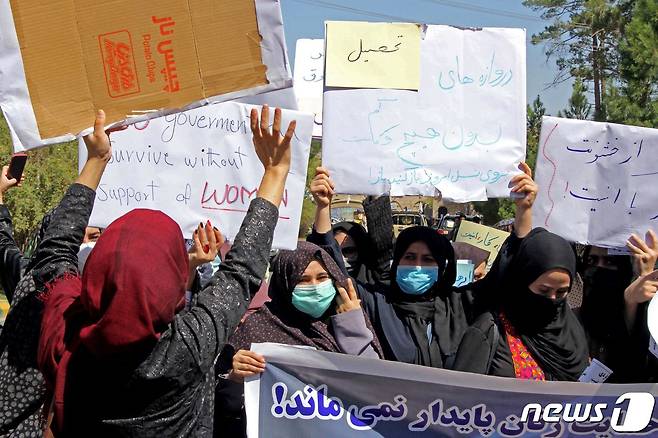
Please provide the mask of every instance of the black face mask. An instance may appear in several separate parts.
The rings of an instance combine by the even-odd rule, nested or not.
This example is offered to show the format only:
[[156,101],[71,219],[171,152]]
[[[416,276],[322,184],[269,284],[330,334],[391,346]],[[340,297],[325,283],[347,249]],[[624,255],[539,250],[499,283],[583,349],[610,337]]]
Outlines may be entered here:
[[585,298],[592,294],[608,297],[612,295],[622,294],[627,285],[623,285],[623,280],[619,271],[605,268],[593,267],[587,267],[584,272],[583,278]]
[[581,313],[588,330],[592,330],[597,325],[607,326],[611,316],[615,314],[623,305],[623,296],[626,286],[620,272],[615,270],[595,267],[589,267],[584,272],[583,279],[584,285],[583,303],[581,309]]
[[536,332],[543,329],[556,319],[561,308],[565,302],[565,298],[554,300],[535,293],[528,289],[516,295],[514,303],[507,306],[507,315],[512,323],[519,332],[526,334]]

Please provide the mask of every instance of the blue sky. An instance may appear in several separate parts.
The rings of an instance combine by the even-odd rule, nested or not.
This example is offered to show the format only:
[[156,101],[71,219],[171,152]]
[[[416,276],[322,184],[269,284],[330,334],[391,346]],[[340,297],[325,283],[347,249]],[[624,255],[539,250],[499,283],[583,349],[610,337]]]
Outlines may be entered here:
[[530,102],[539,94],[549,113],[554,114],[565,107],[571,92],[571,84],[566,84],[546,89],[547,84],[551,83],[556,73],[556,68],[553,62],[547,62],[542,46],[535,46],[530,43],[531,35],[542,30],[547,23],[530,9],[523,6],[520,0],[281,0],[288,49],[293,66],[296,39],[305,38],[324,38],[324,20],[399,21],[405,21],[432,24],[443,24],[476,27],[508,27],[527,28],[527,97]]

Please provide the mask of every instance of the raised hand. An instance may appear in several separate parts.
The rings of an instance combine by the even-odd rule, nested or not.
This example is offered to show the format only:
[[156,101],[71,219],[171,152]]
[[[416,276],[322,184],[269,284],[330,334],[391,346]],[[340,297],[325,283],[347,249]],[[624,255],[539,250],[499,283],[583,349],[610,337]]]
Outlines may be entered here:
[[94,129],[93,133],[88,135],[83,138],[86,146],[88,155],[87,160],[81,172],[76,181],[79,184],[85,185],[93,190],[96,190],[100,182],[106,166],[112,155],[110,140],[108,134],[105,130],[105,124],[106,118],[103,110],[98,110],[94,124]]
[[266,172],[269,170],[278,169],[287,173],[290,167],[291,155],[290,146],[296,125],[296,121],[290,122],[285,135],[281,138],[281,109],[276,107],[272,126],[271,130],[269,126],[270,118],[268,105],[262,107],[260,118],[256,109],[252,109],[251,114],[251,127],[253,135],[253,141],[257,155],[264,167]]
[[4,195],[10,188],[16,186],[20,186],[23,181],[24,181],[25,177],[23,176],[20,182],[13,178],[8,178],[8,174],[9,166],[5,166],[2,168],[2,172],[0,176],[0,204],[2,204]]
[[336,311],[338,313],[344,313],[352,310],[361,309],[361,300],[359,299],[351,279],[348,279],[347,284],[347,291],[345,288],[338,286],[338,294],[336,297],[336,304],[337,302]]
[[111,158],[111,146],[109,137],[105,130],[105,126],[106,116],[104,110],[98,110],[94,125],[94,131],[90,134],[83,137],[83,139],[87,148],[88,156],[88,160],[95,159],[99,159],[106,162]]
[[510,184],[512,193],[523,194],[524,196],[515,199],[516,208],[530,209],[534,203],[538,192],[538,186],[532,178],[532,170],[525,162],[521,162],[518,167],[523,173],[515,176],[511,179]]
[[641,304],[650,300],[651,300],[658,290],[658,269],[642,276],[637,279],[627,287],[624,293],[624,298],[627,305],[634,305]]
[[219,230],[212,226],[211,222],[207,221],[205,225],[200,223],[193,235],[194,246],[190,249],[188,253],[190,268],[194,269],[206,263],[212,262],[216,257],[221,247],[224,243],[225,239]]
[[291,161],[291,142],[296,125],[296,121],[291,121],[285,135],[281,138],[281,111],[278,107],[275,111],[272,129],[269,128],[269,107],[265,104],[262,108],[260,118],[257,109],[251,109],[251,127],[256,154],[264,167],[265,171],[258,190],[258,196],[269,201],[276,206],[280,205]]
[[322,208],[329,207],[331,203],[333,195],[335,194],[335,187],[333,182],[330,177],[328,170],[322,167],[318,167],[316,170],[316,175],[310,185],[310,190],[318,208]]
[[643,276],[650,273],[654,270],[658,256],[658,238],[652,229],[645,234],[645,240],[635,234],[632,234],[626,244],[632,255],[635,274],[638,276]]
[[264,372],[266,364],[265,359],[262,355],[246,350],[240,350],[233,356],[233,366],[229,376],[230,379],[237,382],[243,382],[246,377],[250,377]]

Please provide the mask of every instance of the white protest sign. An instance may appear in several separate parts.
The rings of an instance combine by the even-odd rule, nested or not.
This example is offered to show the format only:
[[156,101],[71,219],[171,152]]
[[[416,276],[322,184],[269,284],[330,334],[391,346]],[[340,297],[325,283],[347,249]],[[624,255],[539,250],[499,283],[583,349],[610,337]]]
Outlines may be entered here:
[[578,381],[585,383],[603,383],[613,374],[612,370],[596,359],[593,359],[589,366],[584,370]]
[[519,172],[516,165],[524,160],[526,143],[526,109],[525,30],[493,28],[477,29],[460,29],[448,26],[428,26],[421,47],[420,87],[418,91],[383,89],[325,89],[323,115],[323,165],[329,169],[340,193],[408,195],[435,195],[439,190],[445,199],[460,202],[485,200],[489,197],[509,197],[509,180]]
[[294,84],[294,88],[300,110],[304,112],[310,112],[315,115],[313,137],[322,137],[322,100],[324,72],[324,39],[299,39],[296,45],[294,72],[293,78]]
[[[126,130],[112,133],[112,156],[98,188],[90,225],[104,227],[120,216],[136,208],[158,209],[172,217],[181,227],[185,236],[189,237],[198,224],[209,219],[230,241],[235,237],[252,199],[257,196],[257,189],[264,170],[255,152],[250,129],[249,114],[253,106],[230,102],[212,105],[185,112],[174,114],[133,125]],[[312,115],[284,110],[282,120],[284,129],[292,119],[297,120],[297,128],[292,143],[292,162],[280,210],[280,215],[274,238],[274,247],[293,250],[296,246],[304,195],[313,121]],[[84,144],[80,141],[81,165],[86,154]]]
[[549,117],[543,117],[535,179],[540,189],[533,210],[533,222],[535,226],[544,227],[570,241],[612,248],[624,248],[627,240],[633,232],[643,235],[647,230],[658,226],[658,192],[655,188],[658,181],[658,130],[607,123]]

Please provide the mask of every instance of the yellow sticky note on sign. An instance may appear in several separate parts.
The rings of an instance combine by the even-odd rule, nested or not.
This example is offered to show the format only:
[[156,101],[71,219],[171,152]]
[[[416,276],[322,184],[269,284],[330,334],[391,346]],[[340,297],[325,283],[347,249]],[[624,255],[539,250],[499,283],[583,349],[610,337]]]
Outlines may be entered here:
[[420,51],[421,33],[419,25],[404,23],[377,23],[332,21],[326,23],[326,51],[325,86],[330,87],[399,89],[418,90],[420,83]]

